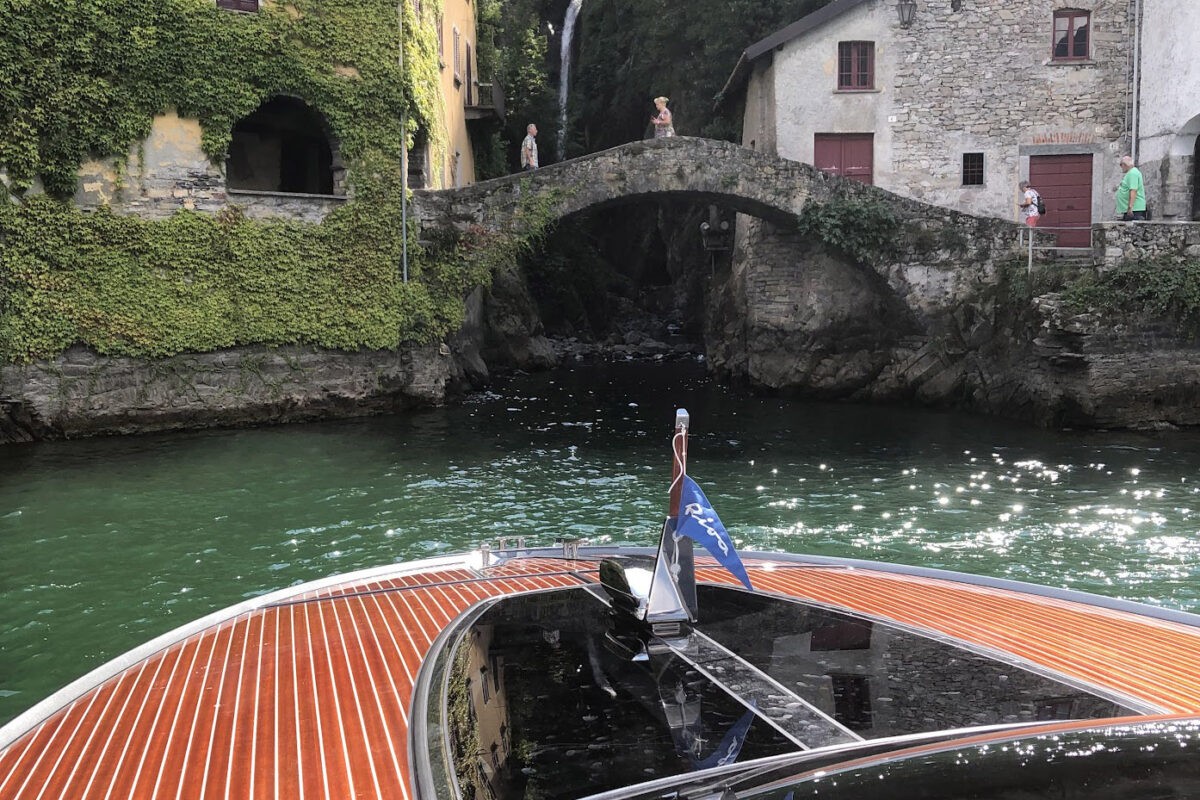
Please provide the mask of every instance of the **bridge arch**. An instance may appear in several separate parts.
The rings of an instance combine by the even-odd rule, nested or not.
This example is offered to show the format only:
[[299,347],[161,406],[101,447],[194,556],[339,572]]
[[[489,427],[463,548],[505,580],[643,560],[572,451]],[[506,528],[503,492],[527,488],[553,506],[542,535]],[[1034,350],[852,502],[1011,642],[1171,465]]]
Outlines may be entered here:
[[498,232],[516,231],[530,220],[530,208],[536,208],[537,220],[559,219],[590,210],[638,200],[675,198],[718,206],[774,223],[783,232],[795,224],[809,200],[823,204],[840,198],[884,203],[900,223],[895,258],[853,265],[875,275],[917,320],[931,321],[954,313],[963,299],[994,280],[998,264],[1013,253],[1019,227],[1014,222],[970,215],[904,198],[881,189],[821,172],[814,167],[726,142],[690,137],[673,137],[635,142],[535,170],[451,190],[423,190],[415,193],[414,214],[424,232],[452,226],[462,231],[473,227]]

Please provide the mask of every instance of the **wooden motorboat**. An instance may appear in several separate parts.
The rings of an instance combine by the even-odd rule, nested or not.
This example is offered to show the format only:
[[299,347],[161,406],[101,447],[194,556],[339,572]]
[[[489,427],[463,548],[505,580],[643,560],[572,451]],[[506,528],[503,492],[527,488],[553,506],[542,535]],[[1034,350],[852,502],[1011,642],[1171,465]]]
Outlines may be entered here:
[[505,542],[462,555],[384,566],[274,592],[193,622],[141,646],[64,688],[0,729],[0,798],[255,798],[844,797],[1147,798],[1200,796],[1200,616],[1091,595],[957,573],[847,559],[732,550],[732,539],[686,471],[688,417],[681,411],[675,422],[671,502],[657,548],[592,548],[568,539],[549,549]]

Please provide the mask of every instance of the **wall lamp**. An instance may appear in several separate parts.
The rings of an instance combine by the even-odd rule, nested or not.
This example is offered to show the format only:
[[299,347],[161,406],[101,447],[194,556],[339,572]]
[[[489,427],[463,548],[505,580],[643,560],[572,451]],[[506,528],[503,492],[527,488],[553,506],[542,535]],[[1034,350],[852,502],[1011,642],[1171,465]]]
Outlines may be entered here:
[[914,20],[916,8],[916,4],[915,0],[899,0],[897,7],[901,28],[909,28]]

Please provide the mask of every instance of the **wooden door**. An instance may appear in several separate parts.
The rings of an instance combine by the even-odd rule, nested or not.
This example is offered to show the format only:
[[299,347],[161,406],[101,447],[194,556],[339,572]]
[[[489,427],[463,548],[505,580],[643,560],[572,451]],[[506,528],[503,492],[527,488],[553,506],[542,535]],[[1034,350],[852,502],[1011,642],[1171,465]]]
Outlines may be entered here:
[[1039,221],[1039,228],[1053,230],[1057,235],[1057,247],[1091,247],[1092,169],[1092,154],[1072,154],[1071,155],[1031,156],[1029,182],[1046,202],[1047,212]]
[[873,133],[857,134],[815,134],[814,145],[814,164],[818,169],[868,184],[873,184]]

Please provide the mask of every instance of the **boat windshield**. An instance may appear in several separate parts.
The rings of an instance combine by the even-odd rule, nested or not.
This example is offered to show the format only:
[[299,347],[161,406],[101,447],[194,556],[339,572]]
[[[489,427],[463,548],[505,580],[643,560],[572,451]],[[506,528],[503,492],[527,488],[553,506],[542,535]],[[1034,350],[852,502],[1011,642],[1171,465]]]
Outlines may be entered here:
[[990,736],[985,741],[947,742],[837,763],[813,764],[817,757],[792,767],[776,767],[706,782],[683,779],[670,786],[657,785],[653,791],[618,793],[623,800],[659,800],[663,797],[720,797],[726,800],[792,800],[799,797],[845,800],[1029,800],[1033,798],[1061,798],[1065,800],[1159,800],[1200,797],[1200,760],[1195,756],[1200,743],[1200,720],[1194,719],[1133,721],[1088,728]]
[[909,734],[1044,720],[1103,718],[1138,713],[1083,689],[952,644],[889,625],[798,602],[723,587],[699,586],[700,621],[686,641],[646,646],[628,616],[612,609],[601,592],[584,587],[501,598],[445,636],[427,692],[426,729],[417,753],[428,753],[422,784],[439,798],[575,798],[764,757]]

